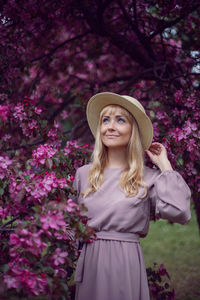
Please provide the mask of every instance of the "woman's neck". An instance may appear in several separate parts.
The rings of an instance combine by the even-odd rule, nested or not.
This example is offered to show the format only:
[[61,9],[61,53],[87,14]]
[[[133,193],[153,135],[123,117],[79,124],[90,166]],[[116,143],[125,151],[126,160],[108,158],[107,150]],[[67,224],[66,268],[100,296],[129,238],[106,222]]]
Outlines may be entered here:
[[107,154],[108,154],[108,158],[107,162],[106,167],[115,168],[126,168],[128,164],[127,159],[127,152],[126,148],[109,148]]

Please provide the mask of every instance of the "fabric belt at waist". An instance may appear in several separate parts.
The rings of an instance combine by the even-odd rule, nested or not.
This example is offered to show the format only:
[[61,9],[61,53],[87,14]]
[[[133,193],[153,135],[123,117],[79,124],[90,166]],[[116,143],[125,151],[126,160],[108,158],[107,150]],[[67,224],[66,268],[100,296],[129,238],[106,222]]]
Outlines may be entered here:
[[139,242],[139,234],[127,232],[123,232],[105,231],[98,231],[100,232],[95,232],[97,237],[97,239],[113,240],[120,241],[135,242]]
[[[139,243],[139,235],[134,233],[107,231],[101,231],[99,232],[95,232],[98,240],[100,239],[109,240],[122,241],[135,243]],[[84,269],[85,257],[87,245],[87,243],[84,243],[82,250],[77,263],[74,280],[77,282],[82,282]]]

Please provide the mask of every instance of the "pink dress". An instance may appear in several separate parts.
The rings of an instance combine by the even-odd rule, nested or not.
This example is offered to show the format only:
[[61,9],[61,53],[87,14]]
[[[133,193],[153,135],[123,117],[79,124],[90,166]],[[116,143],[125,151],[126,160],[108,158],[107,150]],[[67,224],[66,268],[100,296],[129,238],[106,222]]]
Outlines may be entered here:
[[84,244],[83,248],[78,260],[75,274],[76,288],[76,300],[150,300],[145,266],[142,252],[139,241],[139,237],[145,237],[148,232],[150,217],[150,206],[152,205],[155,209],[156,215],[164,219],[183,224],[187,223],[191,217],[190,208],[190,190],[180,174],[175,171],[165,171],[161,173],[160,171],[146,167],[144,171],[144,181],[148,186],[148,196],[143,199],[139,198],[144,194],[144,189],[140,188],[137,196],[133,197],[126,197],[124,193],[120,188],[118,184],[123,168],[108,168],[104,170],[104,181],[99,190],[83,199],[80,192],[88,189],[88,172],[91,165],[85,165],[77,170],[75,181],[75,188],[79,191],[78,203],[84,203],[88,209],[87,215],[90,219],[88,225],[95,229],[98,239],[91,244]]

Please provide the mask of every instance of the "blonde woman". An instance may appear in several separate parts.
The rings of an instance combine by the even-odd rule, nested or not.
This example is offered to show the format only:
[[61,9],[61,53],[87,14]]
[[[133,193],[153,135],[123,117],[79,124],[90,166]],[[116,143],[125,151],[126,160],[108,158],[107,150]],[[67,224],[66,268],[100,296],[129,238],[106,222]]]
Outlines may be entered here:
[[[95,138],[95,145],[92,157],[92,163],[81,167],[76,171],[75,186],[78,192],[78,203],[84,203],[88,210],[89,224],[96,232],[97,240],[90,244],[84,244],[81,254],[78,260],[75,276],[76,286],[76,300],[149,300],[149,293],[145,266],[139,240],[139,238],[147,236],[150,217],[150,207],[153,206],[157,217],[184,224],[190,220],[190,190],[180,174],[173,170],[167,155],[165,147],[159,143],[152,143],[153,133],[152,124],[140,102],[129,96],[123,96],[108,92],[95,94],[89,101],[87,107],[87,117],[89,126]],[[144,166],[144,151],[158,168],[152,169]]]

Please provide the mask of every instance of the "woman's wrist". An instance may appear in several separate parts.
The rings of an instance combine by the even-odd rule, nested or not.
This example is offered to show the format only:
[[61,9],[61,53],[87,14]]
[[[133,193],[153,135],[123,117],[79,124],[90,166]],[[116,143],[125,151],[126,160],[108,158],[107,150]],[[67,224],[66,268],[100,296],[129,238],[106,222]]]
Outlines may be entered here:
[[159,164],[158,166],[161,171],[161,172],[171,170],[173,170],[172,166],[169,160],[165,160],[165,161]]

